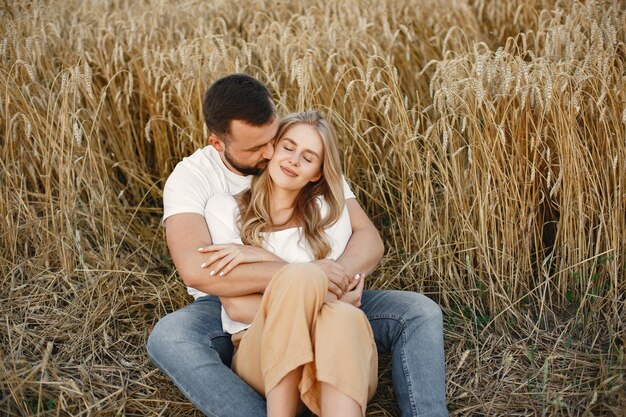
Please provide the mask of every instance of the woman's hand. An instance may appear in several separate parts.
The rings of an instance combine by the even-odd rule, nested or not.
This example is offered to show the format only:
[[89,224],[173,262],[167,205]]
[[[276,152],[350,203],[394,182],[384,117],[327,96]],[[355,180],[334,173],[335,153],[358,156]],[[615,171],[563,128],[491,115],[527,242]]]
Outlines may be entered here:
[[340,301],[346,302],[355,306],[356,307],[360,307],[364,286],[365,274],[357,274],[353,280],[352,278],[348,291],[344,293],[342,297],[339,298]]
[[282,259],[270,252],[262,248],[254,246],[230,243],[228,244],[217,244],[199,248],[198,251],[202,253],[214,253],[200,267],[205,268],[212,266],[210,275],[215,275],[224,276],[239,264],[269,261],[282,261]]

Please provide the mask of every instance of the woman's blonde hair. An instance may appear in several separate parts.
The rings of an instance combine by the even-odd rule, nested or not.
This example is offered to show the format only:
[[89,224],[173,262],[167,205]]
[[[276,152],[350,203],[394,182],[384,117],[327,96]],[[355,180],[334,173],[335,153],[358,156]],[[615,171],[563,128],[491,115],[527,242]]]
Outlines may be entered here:
[[[276,137],[276,144],[280,141],[287,131],[294,126],[304,124],[311,126],[319,135],[323,144],[323,154],[320,179],[314,182],[310,182],[301,189],[296,200],[293,217],[297,223],[303,226],[303,238],[316,259],[322,259],[328,256],[331,250],[331,244],[325,233],[325,229],[334,224],[340,217],[345,205],[345,200],[343,191],[341,162],[335,135],[332,128],[319,112],[313,111],[289,114],[281,120]],[[272,191],[272,181],[267,169],[253,180],[250,189],[243,193],[241,200],[241,213],[239,221],[243,243],[260,246],[263,240],[262,233],[271,231],[274,226],[271,221],[269,204]],[[328,207],[327,215],[322,219],[320,207],[316,200],[322,195]]]

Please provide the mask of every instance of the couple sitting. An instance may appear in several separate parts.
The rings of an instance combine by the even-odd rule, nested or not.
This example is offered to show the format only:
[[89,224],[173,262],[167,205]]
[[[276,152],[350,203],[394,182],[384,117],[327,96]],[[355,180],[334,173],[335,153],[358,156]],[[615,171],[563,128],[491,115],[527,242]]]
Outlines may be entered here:
[[321,416],[363,416],[377,385],[377,352],[391,352],[394,388],[403,416],[446,416],[441,311],[435,303],[420,294],[397,291],[364,291],[364,278],[379,262],[383,251],[381,239],[343,179],[339,154],[332,129],[317,111],[292,114],[278,121],[268,89],[249,75],[236,74],[218,80],[206,92],[202,108],[210,132],[209,145],[179,163],[167,181],[164,192],[164,214],[167,243],[174,262],[195,302],[159,320],[150,336],[147,349],[153,361],[206,416],[293,416],[305,407]]

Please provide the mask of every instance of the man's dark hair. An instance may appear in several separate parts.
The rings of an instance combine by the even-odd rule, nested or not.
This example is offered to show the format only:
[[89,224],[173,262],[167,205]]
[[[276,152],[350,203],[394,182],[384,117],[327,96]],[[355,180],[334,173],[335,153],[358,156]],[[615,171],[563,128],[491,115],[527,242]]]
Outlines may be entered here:
[[256,79],[246,74],[231,74],[216,81],[206,90],[203,100],[203,115],[209,131],[218,135],[224,135],[230,133],[230,121],[235,120],[240,120],[252,126],[262,126],[271,122],[276,116],[271,94],[265,85]]

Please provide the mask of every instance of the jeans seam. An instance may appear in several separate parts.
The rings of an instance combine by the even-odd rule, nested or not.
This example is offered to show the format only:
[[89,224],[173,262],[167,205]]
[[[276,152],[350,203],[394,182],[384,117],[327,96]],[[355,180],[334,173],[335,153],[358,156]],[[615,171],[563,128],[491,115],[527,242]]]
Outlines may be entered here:
[[390,319],[399,321],[402,323],[404,319],[400,316],[388,314],[366,315],[368,319],[369,320],[386,319]]
[[409,403],[413,416],[419,416],[420,414],[417,408],[413,392],[413,382],[408,371],[405,350],[407,343],[407,337],[406,333],[407,327],[405,319],[401,316],[386,314],[380,314],[378,315],[368,316],[368,320],[389,319],[394,320],[400,323],[402,327],[402,332],[401,336],[402,340],[402,344],[400,347],[400,351],[402,363],[402,368],[407,386],[408,390]]
[[408,388],[408,393],[411,409],[415,416],[419,416],[419,415],[413,394],[413,390],[412,386],[413,384],[408,371],[405,350],[407,342],[406,331],[406,325],[403,319],[401,321],[403,328],[402,335],[403,343],[401,347],[401,351],[402,365],[405,376],[405,380],[407,384]]

